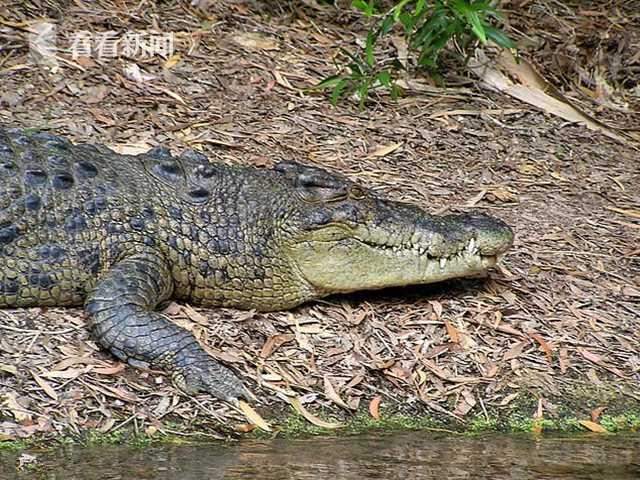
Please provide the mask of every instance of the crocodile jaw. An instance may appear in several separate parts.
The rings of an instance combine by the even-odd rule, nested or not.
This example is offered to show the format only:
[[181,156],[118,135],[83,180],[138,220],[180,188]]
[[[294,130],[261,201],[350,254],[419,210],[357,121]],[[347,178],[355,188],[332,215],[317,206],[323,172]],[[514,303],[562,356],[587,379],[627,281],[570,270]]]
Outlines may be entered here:
[[464,248],[455,253],[444,256],[431,256],[427,245],[417,245],[408,247],[377,245],[361,241],[355,238],[348,238],[336,242],[310,241],[298,245],[296,255],[300,272],[307,282],[324,294],[349,292],[366,289],[374,289],[440,282],[448,279],[481,275],[496,264],[498,255],[503,249],[487,255],[480,254],[474,239],[470,240]]

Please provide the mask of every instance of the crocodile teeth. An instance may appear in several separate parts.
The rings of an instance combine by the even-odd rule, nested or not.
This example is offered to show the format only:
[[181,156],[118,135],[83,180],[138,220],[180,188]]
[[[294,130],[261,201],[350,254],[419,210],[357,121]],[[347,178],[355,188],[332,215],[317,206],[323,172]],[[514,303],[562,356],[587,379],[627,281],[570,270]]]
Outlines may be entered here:
[[471,238],[467,247],[469,253],[473,254],[475,253],[474,251],[476,247],[474,238]]
[[445,268],[447,260],[446,258],[442,257],[441,259],[440,257],[439,264],[440,268],[443,269]]

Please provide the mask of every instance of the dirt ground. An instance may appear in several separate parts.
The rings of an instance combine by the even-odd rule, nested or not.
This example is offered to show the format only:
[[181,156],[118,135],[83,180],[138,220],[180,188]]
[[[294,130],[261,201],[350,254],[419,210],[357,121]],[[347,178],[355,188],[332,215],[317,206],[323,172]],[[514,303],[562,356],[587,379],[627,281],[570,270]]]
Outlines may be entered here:
[[[314,302],[291,311],[267,314],[226,309],[204,310],[173,304],[169,308],[172,318],[195,333],[213,352],[241,375],[259,399],[254,408],[272,421],[297,397],[309,413],[343,420],[357,411],[399,411],[451,419],[463,428],[476,416],[498,417],[520,407],[526,417],[566,415],[597,420],[601,412],[640,410],[640,174],[638,144],[632,140],[619,142],[484,88],[460,63],[448,65],[443,74],[449,89],[428,86],[408,91],[398,101],[377,93],[362,112],[350,99],[332,107],[326,95],[304,91],[335,70],[333,60],[341,46],[353,49],[366,33],[366,23],[353,10],[308,2],[222,1],[198,11],[186,1],[0,1],[0,125],[43,128],[81,142],[101,142],[129,151],[163,144],[178,152],[188,147],[205,151],[213,161],[267,165],[290,159],[336,169],[394,198],[413,202],[434,212],[483,211],[506,220],[516,231],[515,245],[488,279],[453,281],[434,286],[361,293]],[[190,399],[180,394],[162,372],[144,372],[119,364],[90,340],[81,310],[34,308],[0,313],[0,439],[77,434],[90,428],[107,434],[129,426],[147,434],[207,432],[215,436],[221,423],[242,431],[250,428],[242,414],[204,394]],[[570,99],[611,127],[640,132],[640,5],[636,2],[561,2],[553,0],[502,1],[509,30],[522,44],[521,54]],[[175,55],[133,55],[129,57],[72,56],[69,48],[79,31],[118,33],[148,31],[173,32]],[[31,22],[43,16],[56,21],[59,52],[49,71],[37,64],[27,45]]]

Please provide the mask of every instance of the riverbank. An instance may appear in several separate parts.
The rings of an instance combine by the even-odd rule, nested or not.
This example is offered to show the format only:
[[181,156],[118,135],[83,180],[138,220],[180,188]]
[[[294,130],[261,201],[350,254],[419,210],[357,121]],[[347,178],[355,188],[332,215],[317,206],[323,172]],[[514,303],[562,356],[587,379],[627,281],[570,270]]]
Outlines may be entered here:
[[[264,314],[227,309],[203,310],[173,303],[167,310],[174,321],[193,332],[216,357],[236,370],[259,400],[253,407],[287,435],[303,428],[290,418],[292,401],[310,413],[304,423],[313,429],[313,415],[329,422],[353,422],[353,429],[379,413],[383,427],[414,418],[425,427],[468,432],[484,426],[512,432],[523,426],[636,430],[640,400],[640,252],[638,248],[640,181],[636,143],[613,140],[481,87],[473,76],[462,76],[461,64],[444,73],[450,89],[436,88],[429,78],[419,78],[422,89],[408,91],[397,102],[380,93],[362,112],[354,101],[331,106],[328,97],[305,90],[334,71],[331,57],[343,45],[355,46],[366,30],[358,15],[329,7],[281,6],[269,3],[219,2],[202,13],[183,3],[97,2],[30,2],[2,12],[0,76],[0,125],[46,129],[79,142],[108,143],[121,151],[137,152],[162,143],[178,153],[186,148],[200,149],[214,161],[270,166],[279,160],[296,160],[338,170],[396,199],[412,202],[438,213],[477,210],[502,218],[516,230],[516,243],[489,278],[334,297],[285,312]],[[0,313],[0,443],[115,437],[133,431],[133,438],[222,438],[255,434],[242,413],[203,394],[189,399],[180,394],[163,372],[137,370],[118,363],[89,338],[82,310],[33,308]],[[620,127],[640,126],[638,89],[625,80],[634,60],[621,49],[619,69],[596,63],[597,53],[619,41],[640,46],[638,15],[621,1],[615,18],[585,13],[577,2],[560,7],[533,0],[524,12],[511,12],[512,24],[540,42],[523,48],[523,54],[572,99],[603,122]],[[28,28],[43,15],[56,20],[59,47],[69,46],[79,31],[124,33],[154,29],[173,33],[175,54],[109,58],[60,52],[56,71],[44,71],[28,53]],[[592,99],[572,82],[604,70],[611,89]],[[610,34],[607,44],[591,38],[597,31],[583,28],[589,21]],[[576,51],[572,64],[562,54]]]

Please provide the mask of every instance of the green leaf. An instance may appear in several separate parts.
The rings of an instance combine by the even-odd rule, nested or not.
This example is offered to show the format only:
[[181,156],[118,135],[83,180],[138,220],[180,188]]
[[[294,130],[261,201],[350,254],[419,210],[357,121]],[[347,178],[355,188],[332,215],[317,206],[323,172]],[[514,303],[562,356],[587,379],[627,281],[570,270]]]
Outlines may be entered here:
[[501,30],[485,24],[485,30],[488,39],[500,46],[504,48],[513,49],[517,47],[515,43]]
[[401,0],[400,2],[393,7],[394,19],[397,22],[404,9],[405,5],[411,0]]
[[366,100],[368,96],[370,85],[369,81],[365,81],[357,88],[357,92],[359,97],[359,108],[362,110],[364,107]]
[[366,62],[369,67],[373,67],[375,63],[374,52],[374,48],[377,36],[371,29],[367,35],[365,47],[365,56]]
[[416,22],[416,17],[406,12],[403,12],[400,16],[399,18],[400,22],[403,26],[405,31],[405,34],[410,34],[414,27]]
[[436,10],[432,15],[417,31],[411,38],[411,44],[412,48],[420,49],[431,43],[431,39],[444,29],[449,21],[447,18],[446,13],[442,10]]
[[380,36],[385,35],[390,31],[393,26],[395,22],[394,16],[392,15],[388,15],[383,21],[380,28]]
[[391,95],[392,99],[396,100],[398,98],[402,95],[402,90],[399,86],[394,83],[391,87]]
[[349,80],[343,77],[335,86],[332,92],[330,99],[331,103],[335,106],[342,95],[343,95],[345,87],[347,87]]
[[335,75],[324,78],[321,82],[320,82],[312,87],[315,89],[326,89],[331,88],[338,84],[343,78],[343,76],[339,75]]
[[477,12],[468,10],[465,12],[465,16],[471,26],[472,30],[478,39],[484,44],[486,45],[487,39],[484,27],[479,17]]
[[357,9],[361,11],[365,16],[370,17],[375,14],[375,9],[374,0],[369,0],[369,2],[362,0],[352,0],[352,6]]
[[375,78],[380,84],[387,87],[391,87],[391,75],[389,71],[387,70],[383,70],[377,74]]

